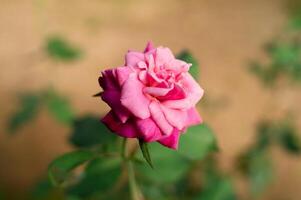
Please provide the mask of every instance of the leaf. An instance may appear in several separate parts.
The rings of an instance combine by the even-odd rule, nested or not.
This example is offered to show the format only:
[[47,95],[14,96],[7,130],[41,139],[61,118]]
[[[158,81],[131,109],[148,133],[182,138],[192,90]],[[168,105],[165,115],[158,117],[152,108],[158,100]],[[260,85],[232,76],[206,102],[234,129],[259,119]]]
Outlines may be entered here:
[[61,96],[54,91],[52,90],[50,90],[45,93],[45,101],[49,111],[52,116],[58,121],[62,123],[69,124],[71,123],[74,118],[74,113],[68,101],[65,97]]
[[8,127],[11,133],[13,133],[17,131],[20,127],[29,122],[35,118],[37,114],[38,108],[40,101],[39,96],[31,94],[26,94],[28,95],[21,96],[20,101],[20,107],[19,107],[17,112],[10,118],[9,123],[9,127]]
[[190,74],[194,77],[194,79],[198,81],[199,79],[200,72],[199,71],[199,65],[197,61],[188,50],[184,50],[181,52],[176,56],[178,60],[179,59],[182,60],[188,63],[191,63],[192,65],[189,70]]
[[213,182],[209,185],[205,185],[205,188],[195,200],[236,200],[237,198],[234,189],[231,179],[224,177],[219,177]]
[[81,52],[78,48],[74,47],[71,45],[66,41],[63,38],[55,36],[51,36],[46,42],[46,51],[48,54],[48,55],[54,59],[64,61],[69,61],[74,60],[80,57],[81,53]]
[[285,127],[283,127],[283,129],[280,134],[279,140],[280,145],[288,152],[294,154],[300,154],[301,152],[301,148],[300,137],[299,139],[296,133],[295,134],[295,129],[291,127],[287,126]]
[[65,182],[66,179],[68,178],[71,171],[80,165],[90,160],[95,156],[93,152],[81,150],[80,151],[76,151],[65,154],[59,157],[53,161],[52,162],[49,166],[48,170],[48,174],[50,181],[54,184],[52,185],[58,186]]
[[98,158],[91,161],[87,166],[83,175],[82,179],[68,190],[69,195],[78,197],[83,198],[91,196],[97,193],[103,195],[115,186],[116,183],[121,174],[121,158]]
[[[172,183],[182,178],[188,170],[191,163],[177,153],[177,152],[162,146],[157,143],[149,143],[148,148],[152,155],[152,162],[155,167],[154,170],[148,166],[141,164],[136,164],[138,172],[143,178],[152,182],[161,183],[161,184],[168,183]],[[140,153],[138,156],[141,158],[144,156]]]
[[181,136],[178,152],[189,159],[194,160],[200,160],[202,159],[211,152],[215,152],[218,148],[217,147],[216,140],[212,131],[206,124],[201,124],[203,125],[199,125],[188,128],[187,132]]
[[300,30],[301,28],[301,12],[299,9],[299,12],[291,17],[290,22],[289,20],[289,25],[292,29],[296,30]]
[[69,139],[72,144],[78,147],[91,147],[95,145],[109,143],[115,140],[117,138],[116,137],[104,124],[100,122],[99,117],[89,115],[78,118],[74,121],[71,135],[70,139]]
[[152,163],[150,154],[149,152],[147,143],[142,141],[143,140],[139,140],[139,145],[142,152],[142,154],[144,158],[150,166],[152,168],[154,168]]

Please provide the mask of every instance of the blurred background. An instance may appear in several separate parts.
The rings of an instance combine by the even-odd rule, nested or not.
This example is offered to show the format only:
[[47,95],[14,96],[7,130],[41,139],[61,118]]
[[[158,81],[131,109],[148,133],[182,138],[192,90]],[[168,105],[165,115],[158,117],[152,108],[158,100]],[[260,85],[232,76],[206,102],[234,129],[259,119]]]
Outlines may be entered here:
[[[34,0],[28,1],[0,0],[0,109],[0,192],[4,199],[24,199],[38,181],[45,177],[49,162],[57,156],[73,148],[68,141],[71,129],[69,124],[73,116],[81,116],[91,112],[98,116],[108,111],[108,107],[97,98],[91,97],[100,90],[97,80],[102,69],[122,65],[124,61],[124,54],[128,49],[142,50],[149,39],[157,46],[167,46],[177,53],[187,48],[198,61],[200,69],[199,82],[205,90],[205,96],[200,105],[200,110],[205,122],[214,130],[220,150],[217,156],[221,170],[233,177],[235,190],[239,199],[253,199],[248,193],[248,181],[235,167],[240,157],[257,142],[258,124],[268,121],[271,129],[282,128],[282,124],[288,124],[295,135],[288,140],[288,152],[276,145],[269,149],[269,155],[273,163],[273,179],[257,199],[270,200],[297,200],[301,198],[301,162],[297,140],[297,136],[301,137],[301,63],[300,59],[301,45],[299,44],[301,21],[299,10],[301,2],[297,0],[163,0],[91,0],[87,1],[77,0]],[[37,99],[44,99],[47,105],[37,108]]]

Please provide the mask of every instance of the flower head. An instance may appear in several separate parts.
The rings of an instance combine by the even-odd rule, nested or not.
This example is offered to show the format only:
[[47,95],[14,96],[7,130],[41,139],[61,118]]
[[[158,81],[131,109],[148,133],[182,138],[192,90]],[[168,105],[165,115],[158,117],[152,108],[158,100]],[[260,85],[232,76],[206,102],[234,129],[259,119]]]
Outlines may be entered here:
[[119,67],[103,71],[99,79],[99,83],[103,90],[101,97],[112,109],[102,120],[110,130],[123,137],[132,138],[137,138],[145,142],[152,142],[157,141],[170,148],[177,149],[180,135],[185,132],[187,127],[201,123],[202,120],[195,107],[197,103],[203,95],[203,90],[188,72],[191,64],[175,58],[173,54],[169,48],[160,47],[154,48],[151,42],[147,46],[143,52],[130,51],[126,54],[124,66]]

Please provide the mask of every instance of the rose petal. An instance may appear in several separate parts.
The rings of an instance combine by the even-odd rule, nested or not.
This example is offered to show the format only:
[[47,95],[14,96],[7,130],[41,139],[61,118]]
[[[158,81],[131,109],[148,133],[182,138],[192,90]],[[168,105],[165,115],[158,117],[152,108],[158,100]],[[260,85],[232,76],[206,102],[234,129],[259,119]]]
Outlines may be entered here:
[[188,110],[187,113],[187,117],[188,115],[186,123],[187,128],[189,126],[191,126],[196,125],[202,123],[202,121],[203,121],[201,117],[196,109],[197,108],[192,108]]
[[137,74],[130,74],[129,77],[124,83],[122,87],[121,96],[121,104],[129,110],[132,114],[141,119],[144,119],[150,117],[149,106],[150,100],[144,95],[142,91],[143,85],[137,78]]
[[186,95],[182,88],[176,84],[175,83],[173,89],[169,91],[166,95],[157,97],[157,99],[162,100],[160,101],[173,100],[183,99],[187,96]]
[[101,121],[113,132],[123,137],[130,138],[134,138],[138,137],[138,133],[135,127],[132,122],[121,123],[114,115],[112,111],[110,111]]
[[170,124],[180,130],[181,130],[186,126],[187,122],[188,115],[187,117],[187,111],[183,110],[175,109],[171,109],[163,105],[161,105],[161,109],[163,112],[166,119],[169,123]]
[[154,49],[154,46],[152,42],[150,40],[147,44],[146,49],[145,47],[144,53],[146,53]]
[[162,111],[158,102],[154,101],[152,101],[149,106],[150,111],[152,118],[157,125],[160,129],[164,135],[170,135],[172,133],[173,129],[173,127],[169,124],[164,115]]
[[125,59],[125,65],[128,66],[136,67],[138,62],[143,61],[144,59],[144,54],[139,52],[131,51],[130,51],[126,54]]
[[185,99],[177,100],[168,100],[161,103],[164,104],[164,105],[170,108],[179,109],[188,109],[195,106],[198,101],[202,98],[204,92],[203,90],[193,78],[189,73],[183,73],[181,82],[182,86],[182,87],[185,91],[186,95],[186,98]]
[[123,66],[125,67],[119,67],[115,69],[115,73],[119,84],[121,87],[128,78],[130,73],[131,73],[135,72],[129,67]]
[[126,122],[130,115],[130,114],[127,109],[123,106],[121,104],[120,99],[120,95],[121,97],[120,91],[114,90],[105,90],[105,91],[101,93],[101,97],[103,101],[104,101],[108,104],[119,119],[122,123]]
[[143,92],[156,97],[159,96],[164,96],[170,92],[173,88],[173,85],[172,88],[167,88],[151,87],[147,87],[143,88]]
[[175,128],[170,136],[169,134],[169,136],[159,140],[159,143],[169,148],[177,150],[178,148],[179,139],[180,135],[180,131],[176,129]]
[[148,119],[139,119],[136,121],[136,125],[139,132],[139,137],[143,139],[143,140],[147,142],[151,142],[156,141],[162,137],[162,134],[160,130],[153,120],[150,118],[146,118]]
[[169,48],[158,47],[156,51],[155,61],[156,67],[163,66],[165,66],[174,60],[175,58],[173,54]]

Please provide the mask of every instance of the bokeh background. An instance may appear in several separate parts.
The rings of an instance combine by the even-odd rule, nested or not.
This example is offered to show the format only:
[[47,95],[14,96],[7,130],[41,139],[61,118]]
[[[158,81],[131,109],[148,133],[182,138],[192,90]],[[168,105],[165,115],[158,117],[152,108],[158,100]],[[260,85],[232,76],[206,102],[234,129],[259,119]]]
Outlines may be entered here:
[[[21,196],[29,191],[38,180],[45,176],[49,162],[58,155],[73,148],[66,142],[70,132],[70,128],[54,120],[43,107],[34,121],[23,126],[14,134],[10,134],[7,125],[10,118],[18,109],[20,94],[29,92],[33,93],[51,87],[69,99],[76,115],[81,115],[92,112],[100,116],[108,110],[107,106],[97,98],[91,96],[100,90],[97,80],[101,70],[105,68],[123,65],[125,52],[129,49],[142,50],[149,39],[157,45],[169,46],[174,52],[179,52],[183,49],[188,49],[200,63],[200,82],[205,91],[205,98],[200,107],[203,118],[214,129],[220,149],[218,156],[222,170],[227,172],[232,170],[237,156],[253,143],[256,136],[256,125],[261,119],[282,120],[287,115],[292,116],[296,129],[301,130],[301,85],[297,83],[290,83],[283,81],[275,87],[266,87],[264,83],[248,70],[251,60],[268,60],[262,46],[276,37],[287,34],[286,28],[300,2],[296,1],[282,0],[163,0],[91,0],[87,1],[77,0],[30,0],[0,0],[0,109],[0,191],[7,195],[7,199],[23,199]],[[258,199],[297,200],[301,198],[301,156],[289,155],[275,147],[270,151],[274,161],[275,177],[272,183]],[[80,56],[70,62],[54,58],[45,47],[52,37],[62,38],[78,49]],[[245,181],[238,173],[234,172],[236,190],[240,199],[250,199]]]

